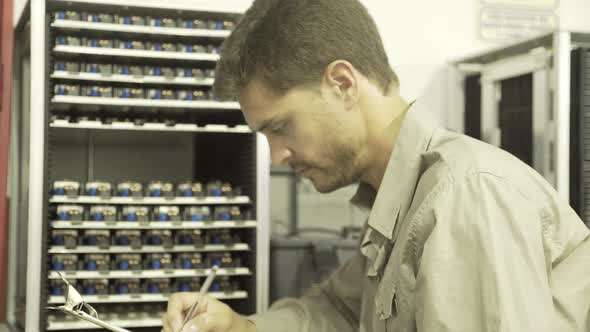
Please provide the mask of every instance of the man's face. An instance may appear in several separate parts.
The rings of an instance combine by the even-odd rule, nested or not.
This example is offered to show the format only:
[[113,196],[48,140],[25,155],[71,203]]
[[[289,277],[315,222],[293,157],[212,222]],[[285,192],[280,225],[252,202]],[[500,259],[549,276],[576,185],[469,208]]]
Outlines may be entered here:
[[294,88],[282,96],[276,96],[260,81],[254,80],[245,87],[240,95],[240,100],[242,111],[249,126],[265,135],[270,145],[272,162],[276,165],[290,165],[297,174],[310,179],[318,192],[330,192],[358,181],[364,168],[363,147],[365,142],[363,130],[364,122],[356,105],[348,103],[331,87],[323,86]]

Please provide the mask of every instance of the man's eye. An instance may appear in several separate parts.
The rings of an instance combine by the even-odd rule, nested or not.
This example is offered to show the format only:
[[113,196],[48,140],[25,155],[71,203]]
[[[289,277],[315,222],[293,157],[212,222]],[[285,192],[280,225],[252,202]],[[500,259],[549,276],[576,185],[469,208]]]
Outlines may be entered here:
[[284,123],[282,123],[272,128],[271,130],[273,134],[280,134],[284,133],[284,132],[286,128],[286,124]]

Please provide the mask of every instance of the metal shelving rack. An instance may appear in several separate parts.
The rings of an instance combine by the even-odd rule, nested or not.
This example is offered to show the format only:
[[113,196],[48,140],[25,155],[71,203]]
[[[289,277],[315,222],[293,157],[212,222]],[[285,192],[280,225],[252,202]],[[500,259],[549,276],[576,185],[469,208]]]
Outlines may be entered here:
[[[140,40],[201,40],[218,45],[231,31],[223,30],[155,27],[56,19],[53,13],[59,9],[102,13],[198,19],[236,19],[240,13],[204,6],[193,8],[136,6],[117,1],[55,0],[34,0],[31,9],[31,90],[38,92],[31,97],[30,166],[27,228],[39,232],[29,232],[27,242],[26,313],[16,324],[26,331],[80,330],[95,329],[92,325],[48,312],[45,307],[63,302],[63,297],[49,294],[49,282],[60,278],[50,265],[52,255],[61,253],[86,254],[210,253],[227,252],[242,256],[242,266],[221,268],[217,275],[239,281],[240,288],[232,291],[210,293],[246,315],[266,310],[268,298],[269,220],[268,188],[270,173],[268,147],[264,138],[248,129],[241,116],[238,103],[213,100],[158,100],[54,94],[54,84],[66,84],[169,89],[210,89],[213,83],[211,78],[177,77],[89,73],[53,69],[56,60],[148,65],[192,66],[212,69],[219,58],[217,54],[191,53],[88,47],[55,44],[56,35],[90,36]],[[153,197],[134,198],[114,196],[108,199],[86,196],[69,197],[50,194],[51,184],[65,176],[82,182],[101,179],[113,182],[130,179],[146,183],[149,179],[175,182],[223,179],[242,189],[242,194],[228,197],[176,197],[172,199]],[[177,221],[155,222],[93,221],[88,220],[72,221],[56,220],[53,210],[58,204],[79,204],[89,207],[96,204],[119,206],[127,205],[218,206],[238,206],[251,212],[246,220]],[[80,245],[73,248],[51,244],[49,236],[52,230],[108,230],[112,232],[119,230],[203,230],[229,229],[240,234],[240,242],[228,245],[220,244],[158,246],[146,245],[136,248],[114,245],[107,247]],[[167,300],[167,294],[130,294],[87,295],[86,300],[95,305],[102,318],[116,325],[138,331],[160,331],[160,316]],[[172,269],[124,271],[65,271],[66,278],[76,281],[91,279],[117,280],[122,278],[146,280],[161,278],[202,278],[210,271],[206,269]]]
[[590,227],[590,179],[588,172],[590,161],[587,119],[590,114],[590,107],[588,78],[590,39],[590,34],[567,31],[557,31],[548,34],[456,61],[451,67],[450,105],[452,119],[451,128],[505,149],[528,163],[551,183],[562,197],[568,201],[586,224]]

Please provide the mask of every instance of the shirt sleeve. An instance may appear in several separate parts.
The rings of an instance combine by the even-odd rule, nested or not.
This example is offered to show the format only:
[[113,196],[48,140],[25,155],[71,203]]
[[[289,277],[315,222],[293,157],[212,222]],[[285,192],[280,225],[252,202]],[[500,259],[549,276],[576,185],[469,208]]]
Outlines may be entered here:
[[424,218],[432,218],[432,230],[424,244],[416,281],[416,323],[419,332],[441,331],[458,331],[514,332],[518,331],[553,332],[554,312],[549,278],[550,270],[544,251],[540,211],[537,204],[528,198],[504,179],[488,173],[474,173],[463,179],[454,181],[432,207]]
[[258,332],[313,332],[334,331],[345,332],[358,330],[361,303],[362,283],[364,263],[364,257],[358,252],[354,257],[338,269],[325,283],[311,288],[302,298],[281,300],[272,305],[268,312],[259,315],[249,317],[256,325]]

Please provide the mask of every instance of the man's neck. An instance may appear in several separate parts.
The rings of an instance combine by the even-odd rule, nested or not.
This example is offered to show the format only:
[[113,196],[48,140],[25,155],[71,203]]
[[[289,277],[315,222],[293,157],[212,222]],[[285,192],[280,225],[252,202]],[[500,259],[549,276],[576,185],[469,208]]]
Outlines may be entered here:
[[367,121],[369,129],[369,137],[367,146],[369,159],[368,166],[361,180],[369,185],[376,191],[378,191],[382,181],[400,132],[405,115],[410,105],[396,93],[391,96],[386,96],[369,104],[368,107],[372,107],[372,111],[366,114],[370,117]]

